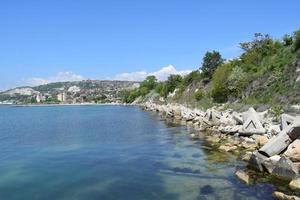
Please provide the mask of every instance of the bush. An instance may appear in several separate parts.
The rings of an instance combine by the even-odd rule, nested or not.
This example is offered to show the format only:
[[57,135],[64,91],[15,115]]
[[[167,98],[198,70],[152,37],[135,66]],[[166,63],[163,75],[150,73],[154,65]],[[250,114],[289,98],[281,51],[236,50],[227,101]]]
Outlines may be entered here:
[[198,89],[198,91],[194,93],[194,96],[197,101],[198,101],[202,100],[205,95],[205,94],[202,89]]
[[167,97],[169,93],[175,92],[174,91],[175,89],[182,84],[183,79],[182,78],[180,75],[171,75],[167,78],[169,79],[163,84],[162,90],[161,88],[161,93],[163,97]]
[[201,78],[201,74],[199,70],[195,70],[197,71],[193,71],[187,75],[183,78],[183,85],[186,87],[192,83],[192,82],[196,82],[201,81],[202,77]]
[[235,97],[241,97],[243,92],[247,85],[247,75],[243,70],[243,69],[237,66],[235,67],[234,67],[231,73],[228,78],[228,88],[230,92],[231,95]]
[[228,82],[228,78],[232,70],[232,66],[229,62],[228,64],[224,64],[217,68],[217,69],[213,75],[212,82],[213,87],[212,88],[211,95],[214,100],[215,101],[219,103],[226,102],[228,98],[229,93]]

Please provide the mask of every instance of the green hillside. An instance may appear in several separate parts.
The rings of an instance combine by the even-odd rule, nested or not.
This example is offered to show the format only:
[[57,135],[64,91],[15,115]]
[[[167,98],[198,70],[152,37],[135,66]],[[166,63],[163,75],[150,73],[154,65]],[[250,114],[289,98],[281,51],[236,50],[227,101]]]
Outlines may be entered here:
[[243,53],[239,57],[229,60],[224,60],[218,51],[207,52],[204,57],[200,69],[193,72],[183,77],[176,75],[171,75],[165,82],[158,82],[154,76],[149,77],[142,83],[138,89],[123,92],[123,100],[128,103],[136,101],[145,101],[150,99],[159,102],[176,102],[186,104],[196,107],[208,107],[220,103],[250,104],[254,105],[261,104],[274,106],[278,105],[282,105],[300,104],[300,29],[291,35],[285,35],[280,39],[274,39],[268,35],[256,33],[252,41],[239,43]]

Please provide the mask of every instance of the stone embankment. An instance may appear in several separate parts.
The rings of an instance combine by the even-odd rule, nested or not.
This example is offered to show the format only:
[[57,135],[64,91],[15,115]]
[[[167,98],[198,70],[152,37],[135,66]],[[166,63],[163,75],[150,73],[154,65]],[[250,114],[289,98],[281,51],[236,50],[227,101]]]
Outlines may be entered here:
[[[174,104],[160,105],[148,102],[141,106],[146,110],[157,112],[166,117],[179,121],[183,121],[189,125],[193,126],[198,132],[191,135],[194,138],[200,137],[205,131],[206,135],[206,140],[218,146],[218,150],[226,152],[244,152],[242,159],[248,163],[248,166],[257,170],[271,174],[283,179],[290,180],[290,185],[291,190],[300,190],[300,178],[299,174],[300,168],[300,116],[293,116],[286,114],[282,114],[279,120],[275,117],[267,110],[263,112],[256,112],[254,108],[249,108],[246,112],[240,113],[230,110],[225,110],[221,108],[214,107],[205,111],[197,109],[191,109],[178,104]],[[248,175],[239,171],[235,174],[244,182],[249,183]],[[273,195],[280,200],[281,193],[278,192]],[[289,199],[289,195],[284,195],[285,199]]]

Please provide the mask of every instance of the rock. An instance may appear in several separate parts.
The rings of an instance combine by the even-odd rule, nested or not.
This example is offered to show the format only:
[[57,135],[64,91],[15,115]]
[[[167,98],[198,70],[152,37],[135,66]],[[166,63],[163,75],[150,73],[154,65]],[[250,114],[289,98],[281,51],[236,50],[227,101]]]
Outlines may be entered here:
[[210,121],[215,125],[219,125],[220,124],[220,120],[222,115],[223,114],[213,109],[208,109],[205,115],[205,119],[206,118]]
[[288,157],[282,156],[276,164],[273,170],[272,169],[272,174],[280,177],[285,179],[289,179],[290,180],[295,178],[298,174],[298,169],[293,165],[292,161],[287,158]]
[[245,172],[241,170],[238,170],[235,174],[240,180],[247,184],[251,183],[250,182],[250,178],[249,175]]
[[249,108],[249,109],[243,116],[243,122],[244,120],[243,126],[239,133],[242,135],[247,135],[260,134],[264,134],[266,131],[263,127],[259,119],[259,117],[255,110],[253,108]]
[[278,135],[279,132],[280,134],[281,128],[280,130],[280,125],[271,125],[267,127],[267,133],[272,136],[273,135]]
[[178,106],[172,106],[172,111],[173,109],[174,116],[181,117],[181,108]]
[[207,136],[206,139],[208,142],[213,143],[219,143],[221,139],[219,137],[215,136]]
[[193,133],[190,135],[192,139],[196,139],[200,137],[196,134],[194,133]]
[[242,125],[243,124],[243,120],[242,115],[236,112],[233,112],[232,117],[233,115],[233,119],[237,122],[238,125]]
[[269,140],[267,136],[265,135],[256,135],[253,137],[255,140],[256,144],[260,147],[264,146],[268,141]]
[[250,167],[256,169],[262,172],[264,171],[263,165],[262,164],[267,158],[267,157],[263,155],[256,151],[251,155],[248,165]]
[[232,135],[236,133],[241,129],[241,125],[237,125],[233,126],[221,126],[217,129],[222,133],[232,134],[230,135]]
[[293,122],[297,119],[296,118],[290,115],[286,114],[282,114],[281,117],[281,128],[282,130],[286,128],[290,125],[294,123]]
[[219,150],[227,152],[229,152],[233,151],[237,149],[237,146],[231,146],[225,145],[221,145],[219,148]]
[[272,193],[273,197],[279,200],[300,200],[300,198],[296,196],[293,196],[287,195],[281,192],[276,191]]
[[266,158],[266,159],[262,161],[262,164],[265,170],[266,168],[267,172],[271,174],[273,171],[277,163],[280,159],[281,157],[278,155],[276,155],[269,158]]
[[254,143],[250,144],[252,143],[248,143],[244,142],[241,144],[241,148],[242,147],[249,150],[255,150],[257,147],[258,146]]
[[285,155],[291,160],[295,162],[300,162],[300,139],[297,139],[289,145],[288,148],[284,154]]
[[294,123],[283,130],[275,137],[268,141],[268,143],[266,144],[260,149],[259,150],[260,153],[270,157],[271,156],[276,155],[280,153],[285,149],[287,148],[289,144],[300,136],[300,122],[296,123]]
[[203,117],[202,117],[198,120],[200,120],[200,126],[206,129],[207,128],[208,128],[213,126],[211,122],[207,119]]
[[235,126],[237,124],[235,120],[229,115],[225,115],[221,116],[221,117],[219,121],[221,125],[228,126]]
[[244,161],[249,162],[252,154],[252,152],[248,152],[250,151],[246,152],[246,153],[242,155],[241,159]]
[[295,178],[297,179],[293,179],[289,184],[289,187],[294,190],[300,190],[300,178]]

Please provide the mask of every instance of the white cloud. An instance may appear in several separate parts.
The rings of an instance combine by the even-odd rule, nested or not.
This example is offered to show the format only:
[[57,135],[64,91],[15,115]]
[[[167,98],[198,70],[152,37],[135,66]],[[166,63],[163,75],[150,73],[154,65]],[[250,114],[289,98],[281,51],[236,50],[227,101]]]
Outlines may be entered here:
[[24,81],[25,84],[31,86],[41,85],[55,82],[59,82],[74,81],[80,81],[86,79],[82,76],[69,71],[67,72],[60,72],[58,73],[54,76],[49,77],[45,78],[35,77],[29,78],[25,80]]
[[153,72],[140,71],[127,73],[124,73],[116,75],[113,79],[116,80],[138,81],[140,81],[144,80],[147,76],[152,75],[157,76],[155,77],[159,80],[165,80],[167,79],[169,75],[174,74],[185,75],[191,72],[193,70],[177,70],[174,66],[170,65],[164,67],[157,71]]

